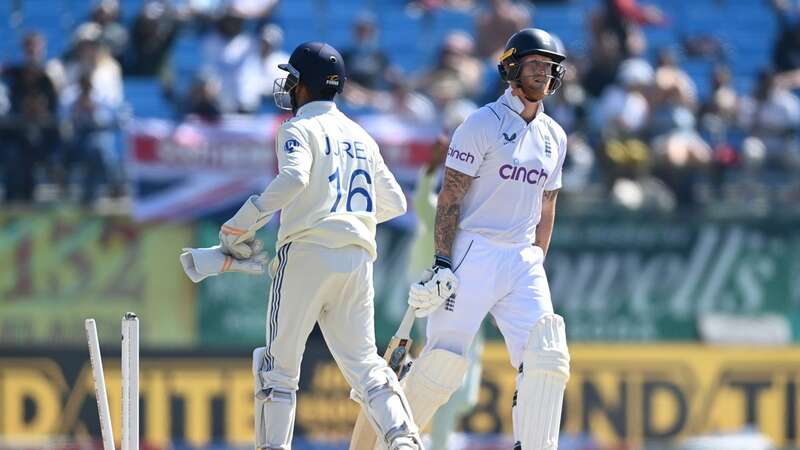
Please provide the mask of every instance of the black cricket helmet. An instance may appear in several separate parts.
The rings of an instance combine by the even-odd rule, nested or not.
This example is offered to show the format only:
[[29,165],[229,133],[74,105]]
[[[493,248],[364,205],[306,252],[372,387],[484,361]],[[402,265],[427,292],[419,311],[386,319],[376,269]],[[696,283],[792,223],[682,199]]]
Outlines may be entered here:
[[499,58],[498,70],[503,81],[509,82],[518,81],[522,72],[521,60],[526,56],[534,54],[543,55],[552,59],[550,74],[546,75],[550,78],[548,94],[555,93],[561,85],[566,69],[562,63],[566,58],[566,53],[563,45],[559,38],[541,29],[533,28],[526,28],[515,33],[507,42],[504,53]]
[[277,106],[282,109],[292,110],[290,91],[302,82],[313,96],[318,98],[334,92],[341,93],[346,79],[346,74],[343,59],[339,52],[328,44],[321,42],[305,42],[297,47],[293,51],[287,64],[278,64],[279,68],[288,72],[287,77],[276,80],[273,87],[273,95]]

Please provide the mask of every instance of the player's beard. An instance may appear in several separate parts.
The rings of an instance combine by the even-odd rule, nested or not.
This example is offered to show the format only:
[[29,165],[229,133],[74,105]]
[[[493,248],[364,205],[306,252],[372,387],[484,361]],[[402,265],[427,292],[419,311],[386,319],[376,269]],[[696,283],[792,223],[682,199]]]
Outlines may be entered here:
[[[521,91],[526,100],[535,103],[541,101],[547,94],[547,89],[550,83],[550,77],[544,76],[529,76],[521,77],[514,82]],[[545,80],[540,83],[534,80],[538,78],[542,78]]]

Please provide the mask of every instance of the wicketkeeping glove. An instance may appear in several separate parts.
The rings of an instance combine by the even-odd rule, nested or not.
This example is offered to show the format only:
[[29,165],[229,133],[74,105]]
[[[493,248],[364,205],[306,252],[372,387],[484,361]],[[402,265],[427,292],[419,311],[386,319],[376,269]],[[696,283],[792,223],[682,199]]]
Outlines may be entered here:
[[239,260],[223,253],[220,246],[216,246],[208,248],[184,248],[180,256],[181,263],[186,274],[196,284],[209,276],[214,276],[226,272],[240,272],[252,274],[262,274],[265,269],[267,254],[261,252],[262,246],[261,241],[254,241],[250,244],[253,257],[243,260]]
[[245,260],[258,253],[253,251],[249,243],[254,240],[255,232],[269,222],[272,216],[271,214],[266,214],[260,211],[255,202],[259,196],[254,195],[249,198],[233,217],[223,224],[219,233],[220,245],[223,252],[224,253],[240,260]]

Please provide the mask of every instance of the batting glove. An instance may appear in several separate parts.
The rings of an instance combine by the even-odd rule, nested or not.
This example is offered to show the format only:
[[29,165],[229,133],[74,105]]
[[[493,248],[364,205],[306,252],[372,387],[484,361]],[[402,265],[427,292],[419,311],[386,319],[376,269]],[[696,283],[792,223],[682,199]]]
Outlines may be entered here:
[[239,260],[223,253],[220,246],[196,249],[190,248],[184,248],[180,258],[181,263],[186,274],[196,284],[209,276],[215,276],[225,272],[239,272],[251,274],[260,274],[264,273],[267,257],[266,253],[261,252],[262,246],[260,241],[254,241],[250,246],[253,257],[243,260]]
[[408,301],[409,305],[415,308],[415,317],[425,317],[429,315],[433,312],[443,303],[449,298],[454,297],[458,286],[458,279],[449,267],[449,261],[437,257],[435,265],[431,268],[426,270],[421,281],[412,285],[410,289]]
[[259,252],[254,252],[250,244],[254,241],[255,232],[271,220],[272,215],[263,213],[258,207],[255,202],[259,196],[254,195],[250,197],[233,217],[223,224],[219,233],[220,245],[222,252],[239,260],[245,260],[250,258]]

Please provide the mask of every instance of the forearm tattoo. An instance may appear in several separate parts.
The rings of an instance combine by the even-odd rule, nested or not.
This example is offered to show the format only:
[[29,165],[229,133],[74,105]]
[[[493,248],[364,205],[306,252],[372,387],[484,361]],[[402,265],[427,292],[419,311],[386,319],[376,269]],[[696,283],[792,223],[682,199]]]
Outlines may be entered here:
[[559,189],[554,189],[556,190],[544,191],[543,194],[542,209],[539,223],[537,227],[534,245],[541,247],[546,255],[548,250],[553,228],[555,209],[555,201],[559,193]]
[[543,200],[550,201],[554,201],[558,195],[560,189],[554,189],[556,190],[544,191],[543,194]]
[[442,190],[439,195],[438,200],[435,223],[435,239],[436,255],[451,256],[452,247],[457,230],[460,213],[461,203],[469,188],[472,182],[473,177],[451,169],[446,168]]

